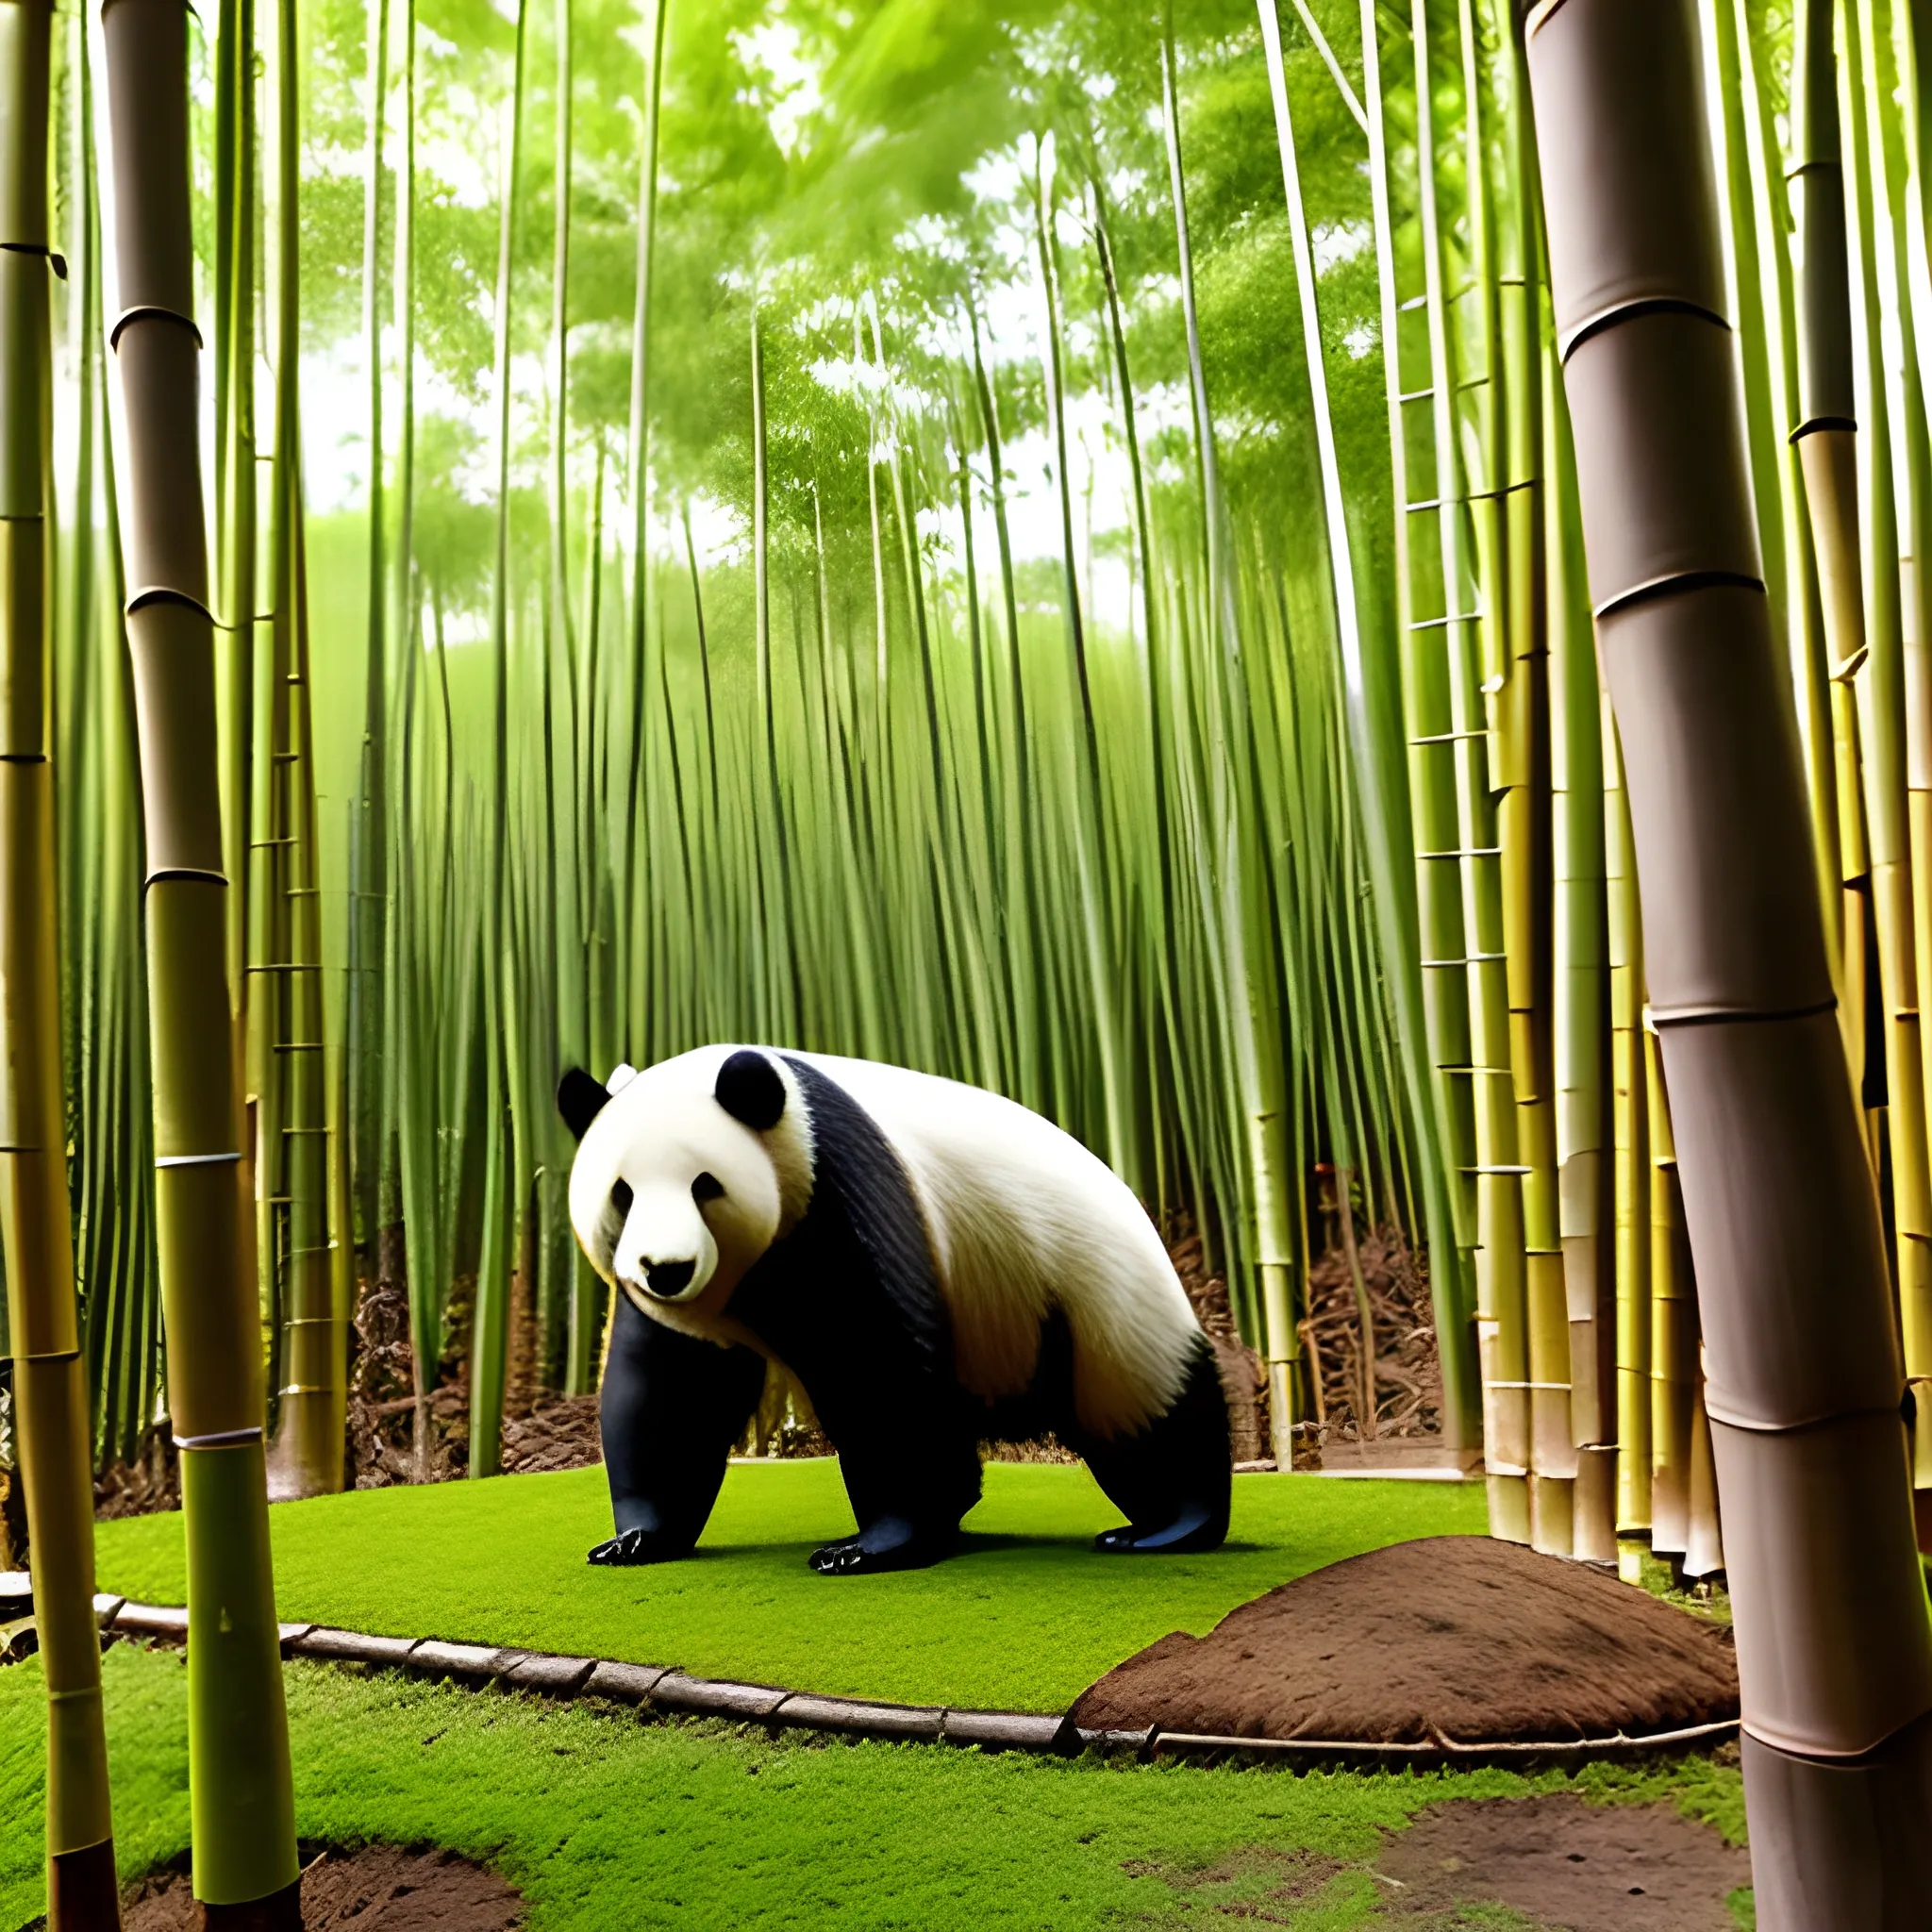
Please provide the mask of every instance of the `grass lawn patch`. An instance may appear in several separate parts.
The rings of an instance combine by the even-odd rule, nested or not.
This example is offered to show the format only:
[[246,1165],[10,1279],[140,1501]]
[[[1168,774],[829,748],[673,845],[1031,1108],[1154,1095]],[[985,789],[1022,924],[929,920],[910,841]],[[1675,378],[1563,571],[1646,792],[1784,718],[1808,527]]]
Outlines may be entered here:
[[[1372,1862],[1386,1828],[1437,1801],[1575,1789],[1600,1801],[1669,1799],[1738,1839],[1743,1805],[1737,1771],[1703,1759],[1648,1774],[1626,1768],[1529,1779],[1494,1770],[1451,1774],[1312,1774],[996,1757],[946,1747],[771,1739],[717,1724],[649,1724],[628,1713],[295,1661],[287,1668],[300,1835],[337,1843],[429,1841],[492,1864],[531,1901],[531,1932],[608,1932],[611,1927],[971,1927],[1071,1932],[1132,1924],[1173,1926],[1215,1923],[1289,1858],[1320,1863],[1320,1889],[1283,1922],[1328,1932],[1379,1924]],[[182,1852],[188,1840],[185,1666],[179,1654],[119,1644],[104,1658],[117,1847],[125,1877]],[[0,1676],[0,1932],[15,1932],[42,1910],[43,1681],[32,1658]]]
[[[1231,1538],[1224,1550],[1190,1557],[1102,1557],[1087,1544],[1119,1517],[1081,1466],[991,1464],[960,1556],[925,1572],[846,1579],[818,1577],[805,1567],[811,1547],[854,1527],[836,1463],[828,1459],[734,1465],[695,1558],[659,1566],[613,1570],[587,1565],[585,1551],[610,1531],[602,1468],[365,1491],[277,1505],[271,1511],[277,1599],[282,1618],[407,1638],[435,1638],[677,1666],[693,1674],[906,1703],[1058,1711],[1112,1665],[1174,1629],[1202,1635],[1236,1606],[1302,1574],[1363,1551],[1418,1537],[1486,1530],[1482,1485],[1361,1480],[1261,1474],[1235,1477]],[[146,1603],[185,1603],[185,1555],[178,1513],[99,1524],[99,1587]]]

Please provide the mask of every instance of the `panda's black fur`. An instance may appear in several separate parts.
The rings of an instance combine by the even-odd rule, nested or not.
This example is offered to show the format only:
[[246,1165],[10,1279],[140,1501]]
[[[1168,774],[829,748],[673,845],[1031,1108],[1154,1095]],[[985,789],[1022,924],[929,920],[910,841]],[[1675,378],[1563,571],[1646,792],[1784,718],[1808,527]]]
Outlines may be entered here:
[[[980,1441],[1031,1440],[1051,1432],[1080,1456],[1129,1524],[1097,1540],[1103,1550],[1155,1553],[1212,1549],[1225,1538],[1232,1476],[1226,1407],[1210,1345],[1200,1336],[1177,1400],[1142,1430],[1108,1441],[1083,1429],[1074,1413],[1071,1334],[1058,1309],[1043,1323],[1036,1375],[1024,1394],[988,1405],[961,1387],[954,1372],[950,1322],[921,1207],[904,1167],[874,1118],[820,1069],[785,1055],[810,1116],[812,1191],[802,1218],[748,1270],[730,1296],[730,1315],[760,1346],[723,1346],[664,1325],[617,1293],[599,1414],[617,1537],[591,1553],[593,1562],[641,1562],[688,1555],[702,1530],[721,1487],[729,1453],[761,1398],[768,1353],[795,1375],[839,1456],[858,1534],[813,1553],[812,1567],[829,1574],[905,1568],[933,1562],[953,1549],[960,1520],[980,1497]],[[716,1097],[737,1118],[761,1130],[776,1120],[784,1091],[765,1056],[745,1052],[724,1062]],[[558,1097],[580,1136],[594,1108],[588,1075]]]

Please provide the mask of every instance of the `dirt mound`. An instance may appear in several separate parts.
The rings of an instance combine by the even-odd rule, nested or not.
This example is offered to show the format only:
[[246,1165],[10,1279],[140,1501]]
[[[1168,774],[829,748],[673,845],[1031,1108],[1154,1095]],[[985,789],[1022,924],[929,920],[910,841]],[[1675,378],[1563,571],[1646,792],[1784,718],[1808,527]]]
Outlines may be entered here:
[[[358,1932],[515,1932],[526,1923],[522,1895],[497,1874],[444,1850],[372,1845],[352,1851],[306,1847],[300,1896],[304,1932],[353,1924]],[[204,1922],[186,1872],[170,1869],[144,1878],[124,1901],[123,1932],[198,1932]]]
[[1667,1804],[1628,1807],[1591,1805],[1573,1793],[1518,1799],[1451,1801],[1423,1811],[1408,1828],[1388,1834],[1379,1865],[1382,1907],[1394,1920],[1430,1915],[1462,1906],[1501,1905],[1569,1932],[1733,1932],[1728,1895],[1750,1883],[1749,1855]]
[[1738,1674],[1728,1634],[1587,1567],[1480,1537],[1444,1537],[1394,1545],[1316,1571],[1235,1609],[1205,1639],[1174,1632],[1114,1669],[1080,1696],[1071,1713],[1080,1727],[1374,1743],[1557,1741],[1654,1734],[1737,1717]]

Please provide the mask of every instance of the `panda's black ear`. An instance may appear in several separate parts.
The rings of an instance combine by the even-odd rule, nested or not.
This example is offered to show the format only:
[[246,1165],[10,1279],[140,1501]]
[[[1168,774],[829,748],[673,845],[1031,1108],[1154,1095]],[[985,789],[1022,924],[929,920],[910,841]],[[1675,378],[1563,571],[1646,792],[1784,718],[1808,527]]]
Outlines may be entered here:
[[558,1085],[557,1097],[559,1112],[575,1137],[580,1141],[609,1096],[605,1086],[581,1069],[572,1068],[563,1074]]
[[784,1113],[786,1091],[782,1078],[769,1058],[760,1052],[747,1049],[733,1053],[721,1067],[714,1091],[717,1101],[733,1118],[757,1131],[765,1131],[775,1125]]

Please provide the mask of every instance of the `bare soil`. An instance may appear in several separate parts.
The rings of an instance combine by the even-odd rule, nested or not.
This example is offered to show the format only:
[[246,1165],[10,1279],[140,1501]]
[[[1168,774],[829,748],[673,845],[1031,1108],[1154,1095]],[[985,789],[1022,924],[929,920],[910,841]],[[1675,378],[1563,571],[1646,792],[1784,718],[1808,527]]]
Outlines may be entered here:
[[[1728,1896],[1749,1883],[1748,1855],[1666,1804],[1599,1807],[1568,1792],[1520,1799],[1457,1800],[1424,1808],[1405,1829],[1387,1831],[1374,1871],[1380,1911],[1374,1921],[1441,1932],[1496,1924],[1495,1907],[1507,1908],[1511,1925],[1538,1932],[1734,1932]],[[1160,1879],[1174,1895],[1181,1917],[1144,1913],[1149,1923],[1193,1924],[1204,1915],[1266,1924],[1306,1925],[1321,1916],[1321,1894],[1350,1866],[1313,1853],[1253,1845],[1194,1867],[1135,1859],[1122,1867],[1132,1876]]]
[[1235,1609],[1205,1639],[1173,1632],[1101,1677],[1073,1706],[1074,1722],[1087,1729],[1145,1729],[1214,1736],[1378,1743],[1567,1741],[1659,1733],[1738,1717],[1738,1680],[1730,1633],[1587,1567],[1478,1536],[1424,1539],[1357,1557],[1307,1574]]
[[1182,1900],[1210,1889],[1234,1890],[1236,1895],[1211,1902],[1214,1915],[1260,1923],[1293,1924],[1303,1921],[1293,1907],[1315,1898],[1334,1877],[1348,1868],[1340,1861],[1304,1849],[1285,1852],[1270,1847],[1247,1847],[1224,1855],[1207,1865],[1178,1868],[1145,1859],[1124,1860],[1122,1869],[1131,1876],[1161,1878]]
[[[306,1848],[300,1896],[304,1932],[353,1924],[358,1932],[515,1932],[526,1924],[522,1895],[496,1873],[448,1852],[433,1848],[372,1845],[354,1850]],[[188,1873],[171,1868],[152,1874],[134,1888],[124,1902],[123,1932],[200,1932],[205,1917],[192,1896]]]
[[1420,1919],[1446,1926],[1464,1924],[1457,1907],[1500,1904],[1528,1915],[1537,1924],[1570,1932],[1734,1932],[1728,1895],[1750,1883],[1748,1853],[1666,1804],[1628,1807],[1591,1805],[1572,1792],[1507,1800],[1456,1800],[1428,1808],[1402,1831],[1389,1833],[1377,1869],[1388,1915],[1398,1921]]

